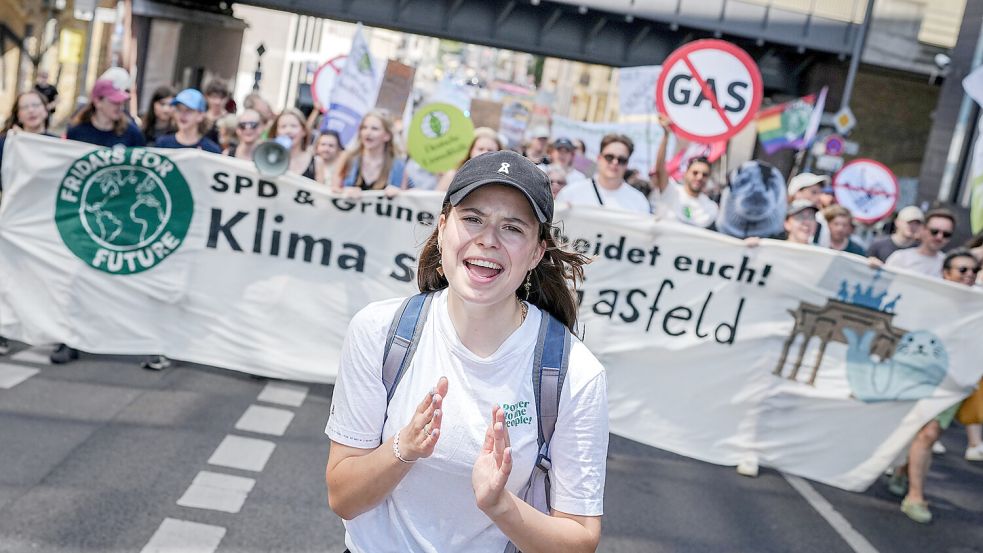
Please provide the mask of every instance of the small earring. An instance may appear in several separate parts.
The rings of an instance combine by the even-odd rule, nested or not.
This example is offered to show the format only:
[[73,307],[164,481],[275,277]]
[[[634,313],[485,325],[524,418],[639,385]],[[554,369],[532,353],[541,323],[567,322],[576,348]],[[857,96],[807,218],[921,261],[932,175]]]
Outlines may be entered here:
[[526,281],[523,286],[525,295],[525,298],[528,302],[531,288],[531,270],[527,275]]

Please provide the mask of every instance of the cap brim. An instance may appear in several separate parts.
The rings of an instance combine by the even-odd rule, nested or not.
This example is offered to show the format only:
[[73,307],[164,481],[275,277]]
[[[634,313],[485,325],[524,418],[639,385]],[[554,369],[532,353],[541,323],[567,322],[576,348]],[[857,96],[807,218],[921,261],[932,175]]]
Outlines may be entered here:
[[520,191],[528,200],[537,218],[540,223],[547,223],[548,220],[544,213],[540,210],[535,201],[524,187],[517,182],[499,177],[484,179],[467,185],[454,193],[448,196],[449,203],[453,206],[458,205],[466,196],[476,189],[487,184],[502,184],[510,186]]
[[126,93],[121,91],[117,91],[112,93],[106,94],[103,98],[108,100],[112,102],[122,102],[126,101],[131,97]]
[[206,110],[201,109],[200,106],[195,106],[191,105],[186,102],[178,100],[173,100],[171,103],[172,106],[177,105],[182,105],[192,110],[199,112],[203,112]]

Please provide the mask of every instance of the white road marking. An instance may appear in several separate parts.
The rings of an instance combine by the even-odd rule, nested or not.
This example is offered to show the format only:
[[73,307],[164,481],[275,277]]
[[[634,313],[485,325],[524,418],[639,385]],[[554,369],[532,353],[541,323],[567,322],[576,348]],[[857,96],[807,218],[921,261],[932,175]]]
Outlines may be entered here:
[[50,358],[51,349],[47,347],[34,347],[19,352],[11,356],[10,359],[14,361],[19,362],[43,365],[52,365]]
[[264,388],[258,396],[258,400],[271,403],[295,407],[300,407],[304,401],[309,390],[308,386],[278,382],[270,382]]
[[213,553],[218,547],[226,532],[226,528],[222,527],[169,518],[165,518],[146,546],[142,549],[140,553]]
[[852,525],[849,521],[833,508],[831,504],[808,483],[803,479],[794,475],[782,474],[790,486],[794,489],[819,513],[856,553],[879,553]]
[[276,408],[255,405],[251,405],[240,418],[234,427],[238,430],[278,436],[282,436],[294,417],[294,413],[288,410]]
[[220,511],[231,513],[239,513],[249,493],[255,485],[255,479],[206,471],[200,471],[184,494],[177,502],[179,506]]
[[0,363],[0,389],[10,389],[35,375],[41,371],[37,369],[25,367],[8,363]]
[[263,470],[265,465],[275,448],[275,444],[269,441],[232,435],[227,435],[212,455],[208,461],[209,464],[250,471],[259,472]]

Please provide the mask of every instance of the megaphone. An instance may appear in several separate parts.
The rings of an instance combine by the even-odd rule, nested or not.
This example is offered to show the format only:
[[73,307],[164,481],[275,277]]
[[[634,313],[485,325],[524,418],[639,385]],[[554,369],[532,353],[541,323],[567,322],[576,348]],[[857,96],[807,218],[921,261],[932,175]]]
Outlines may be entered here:
[[252,159],[257,170],[262,176],[269,177],[276,177],[281,175],[286,172],[289,166],[290,150],[292,143],[291,138],[284,136],[279,136],[274,139],[263,142],[255,148]]

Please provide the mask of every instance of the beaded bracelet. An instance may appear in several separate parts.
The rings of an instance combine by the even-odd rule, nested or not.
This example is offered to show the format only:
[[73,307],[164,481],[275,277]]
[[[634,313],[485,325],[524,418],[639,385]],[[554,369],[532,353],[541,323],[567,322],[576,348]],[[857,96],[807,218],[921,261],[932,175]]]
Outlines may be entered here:
[[418,460],[408,460],[402,457],[400,453],[399,446],[399,432],[397,432],[394,437],[392,446],[393,452],[396,458],[400,461],[404,463],[411,464],[416,462]]

